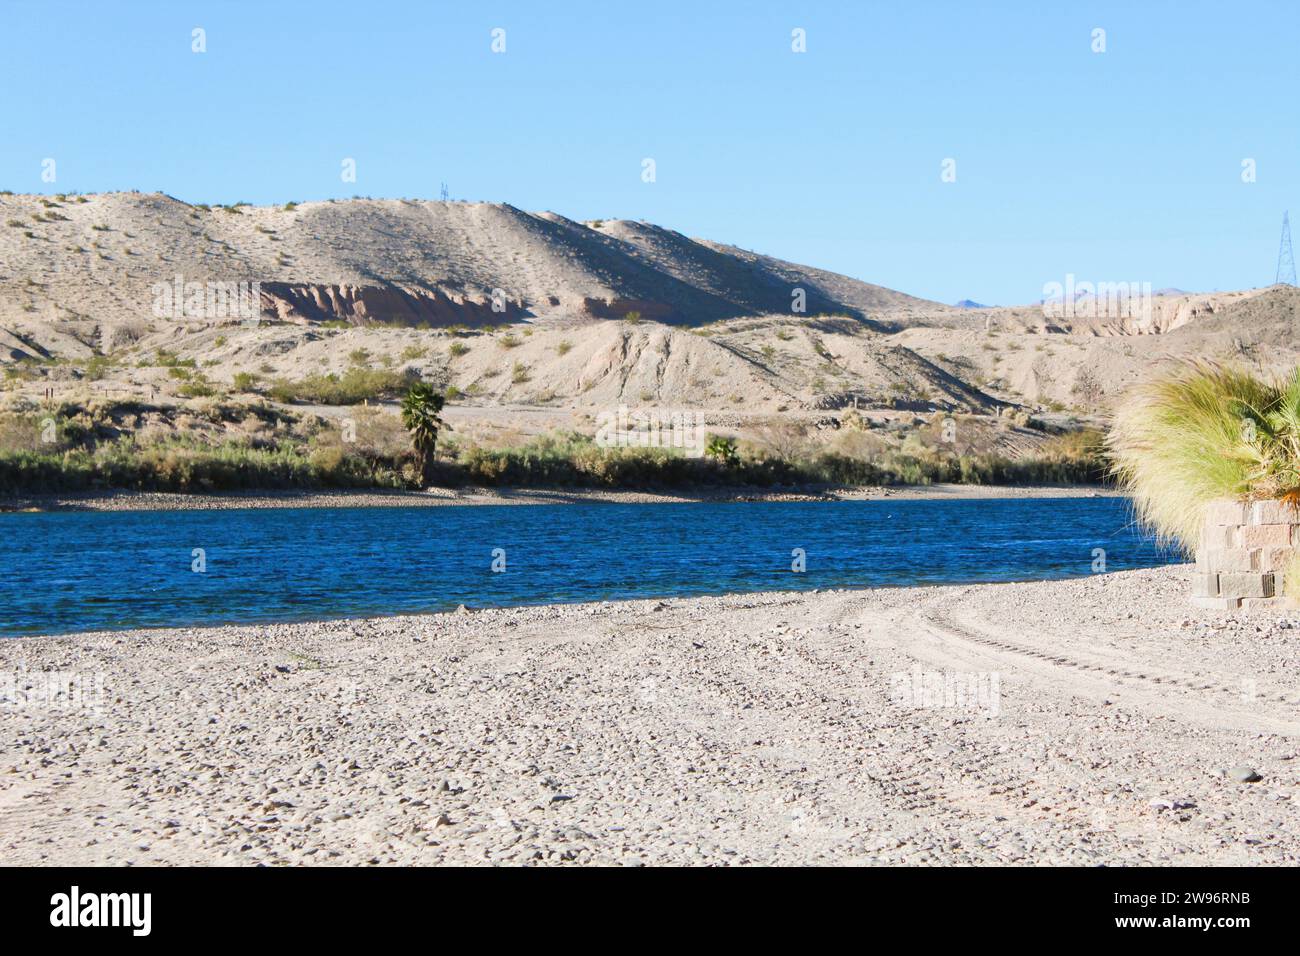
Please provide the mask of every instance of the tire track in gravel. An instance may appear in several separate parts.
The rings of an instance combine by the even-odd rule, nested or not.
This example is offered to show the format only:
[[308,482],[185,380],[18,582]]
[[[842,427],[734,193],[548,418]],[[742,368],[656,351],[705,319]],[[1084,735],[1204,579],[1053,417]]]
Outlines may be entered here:
[[[908,716],[924,729],[918,750],[909,749],[888,778],[896,784],[900,805],[921,814],[946,818],[949,825],[981,820],[1000,834],[1015,833],[1014,844],[1026,841],[1083,863],[1095,859],[1135,862],[1158,857],[1159,823],[1142,814],[1134,802],[1102,804],[1098,788],[1112,787],[1128,772],[1089,762],[1124,731],[1109,722],[1112,712],[1101,699],[1118,688],[1103,667],[1092,686],[1084,687],[1072,663],[1079,654],[1042,651],[1007,639],[1004,633],[988,635],[951,618],[977,610],[971,589],[943,588],[894,608],[873,607],[855,618],[877,639],[908,655],[906,666],[931,670],[1000,672],[1003,712],[992,721],[948,708],[914,708]],[[1048,747],[1047,758],[1028,759],[1007,741],[1009,725],[1028,745],[1039,741]],[[1159,714],[1172,684],[1152,682],[1143,702]],[[1237,723],[1253,733],[1260,729],[1257,719],[1241,714]],[[1099,813],[1108,821],[1104,830],[1095,825]]]
[[[873,678],[885,684],[879,696],[900,736],[891,758],[880,762],[876,778],[889,801],[899,809],[942,825],[951,837],[962,833],[962,828],[983,827],[1000,818],[1010,826],[1036,831],[1051,820],[1032,808],[1041,801],[1034,798],[1036,776],[1021,770],[1009,756],[1006,741],[996,720],[968,711],[905,705],[895,700],[888,683],[892,676],[907,674],[913,666],[924,663],[930,655],[919,652],[918,641],[924,635],[916,629],[912,609],[917,602],[914,593],[904,605],[894,608],[872,607],[864,617],[860,600],[844,606],[840,616],[845,623],[864,629],[857,633],[874,641],[877,657],[894,652],[903,656],[892,663],[894,675],[876,673]],[[835,660],[852,659],[853,646],[829,646],[821,650]],[[944,662],[961,664],[965,670],[986,664],[986,658],[967,655],[955,662],[950,655]],[[952,601],[952,592],[946,589],[932,601]],[[863,673],[862,679],[871,679],[873,674]]]
[[1126,705],[1165,715],[1175,713],[1210,729],[1276,733],[1287,736],[1300,736],[1300,721],[1262,709],[1269,703],[1294,707],[1296,702],[1276,689],[1243,702],[1241,684],[1234,687],[1219,680],[1176,670],[1148,658],[1141,661],[1091,644],[1082,649],[1077,638],[1062,633],[1044,634],[1039,646],[1033,646],[1013,629],[973,613],[969,604],[963,608],[917,609],[911,622],[930,639],[933,655],[953,663],[982,659],[1003,666],[1008,664],[1038,684],[1051,685],[1056,696],[1074,694],[1090,697],[1121,695]]
[[[815,769],[833,779],[855,773],[870,783],[872,793],[850,788],[823,788],[813,796],[825,815],[857,822],[859,839],[868,831],[908,843],[958,841],[966,852],[989,858],[992,850],[975,845],[974,835],[999,813],[1019,811],[1020,800],[1000,797],[982,782],[987,778],[997,780],[1007,793],[1025,784],[1026,780],[1010,780],[997,766],[998,748],[967,728],[982,718],[913,709],[892,699],[891,676],[906,671],[909,660],[891,659],[892,650],[870,641],[858,625],[862,596],[854,594],[834,603],[816,618],[798,621],[806,637],[762,635],[775,651],[749,663],[743,682],[751,694],[782,697],[796,707],[775,714],[799,722],[785,734],[805,742],[805,755],[815,751],[807,745],[829,733],[856,739],[873,741],[877,749],[856,753],[828,744],[817,747]],[[797,690],[792,698],[791,688],[817,688],[816,702]],[[1034,826],[1040,821],[1028,818],[1021,825]]]
[[[1211,680],[1226,645],[1204,641],[1183,653],[1172,614],[1152,623],[1111,615],[1092,631],[1068,631],[1149,585],[1137,575],[1110,583],[928,588],[630,602],[207,632],[181,647],[173,634],[143,634],[127,649],[93,643],[78,666],[114,669],[130,693],[106,711],[107,743],[83,755],[32,749],[76,729],[65,714],[42,714],[35,738],[9,715],[0,724],[14,741],[14,773],[0,792],[0,846],[12,843],[14,859],[177,862],[571,862],[637,859],[649,862],[1117,863],[1282,861],[1295,851],[1284,800],[1271,792],[1291,787],[1283,741],[1261,742],[1259,713],[1242,734],[1230,680]],[[1001,712],[921,705],[897,694],[896,677],[914,669],[1001,673]],[[1258,763],[1269,783],[1246,789],[1212,776],[1209,768],[1237,755]],[[1224,661],[1287,661],[1289,631],[1259,656]],[[1148,803],[1162,797],[1192,798],[1180,820]],[[1269,690],[1256,710],[1279,725],[1288,715]],[[38,664],[62,659],[58,645],[31,643]],[[270,783],[293,808],[266,809]],[[1030,603],[1024,592],[1058,588]],[[1061,601],[1081,592],[1068,615]]]
[[686,669],[671,651],[693,631],[693,624],[672,613],[639,617],[631,629],[623,622],[602,624],[609,636],[627,644],[637,631],[651,632],[654,654],[675,667],[663,680],[672,689],[671,706],[654,707],[652,716],[663,739],[700,737],[697,745],[747,763],[755,780],[754,798],[747,801],[745,826],[765,831],[786,850],[814,847],[838,857],[862,854],[861,842],[875,834],[900,835],[908,842],[921,838],[925,828],[914,811],[929,804],[928,784],[911,773],[911,762],[882,761],[867,749],[883,737],[910,732],[909,724],[887,704],[886,683],[878,672],[852,664],[864,651],[845,636],[844,652],[827,655],[818,651],[823,638],[840,627],[844,612],[810,617],[786,610],[799,601],[787,599],[728,608],[745,617],[740,632],[729,640],[707,635]]

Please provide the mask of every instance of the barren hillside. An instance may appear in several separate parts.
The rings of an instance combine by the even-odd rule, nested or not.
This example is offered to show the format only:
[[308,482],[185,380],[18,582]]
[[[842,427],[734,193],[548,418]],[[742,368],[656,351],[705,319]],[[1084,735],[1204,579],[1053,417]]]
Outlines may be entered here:
[[583,225],[552,213],[529,214],[508,205],[400,200],[319,202],[270,207],[194,207],[164,195],[131,193],[59,198],[0,196],[0,326],[31,325],[34,319],[88,320],[110,325],[148,318],[154,299],[150,288],[180,275],[188,282],[258,282],[267,314],[281,319],[440,326],[554,317],[624,318],[631,311],[649,320],[692,325],[738,316],[791,311],[794,289],[804,289],[804,314],[836,313],[863,318],[904,308],[944,308],[863,282],[702,242],[647,224],[616,221]]
[[[516,435],[588,424],[594,414],[620,404],[692,409],[741,434],[788,424],[834,431],[847,408],[883,423],[936,413],[1083,421],[1102,414],[1115,396],[1160,363],[1190,356],[1239,361],[1270,371],[1295,364],[1300,291],[1287,287],[1209,294],[1175,292],[1156,296],[1149,315],[1138,318],[1079,308],[1073,317],[1052,316],[1043,306],[968,309],[946,306],[816,268],[797,265],[641,222],[608,220],[579,223],[551,212],[527,213],[507,205],[366,199],[259,207],[200,207],[162,195],[132,193],[85,196],[0,196],[0,382],[9,403],[91,396],[184,404],[197,396],[230,394],[287,406],[300,383],[334,382],[358,371],[432,380],[451,391],[450,419],[468,428]],[[211,296],[211,289],[243,284],[257,292],[247,315]],[[1011,445],[1036,438],[1012,425]],[[327,416],[329,401],[307,402]]]

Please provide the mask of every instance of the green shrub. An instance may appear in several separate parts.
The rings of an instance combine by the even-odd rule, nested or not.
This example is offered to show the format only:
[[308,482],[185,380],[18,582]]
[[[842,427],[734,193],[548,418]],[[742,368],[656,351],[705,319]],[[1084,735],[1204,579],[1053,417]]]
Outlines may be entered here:
[[1220,498],[1283,498],[1294,500],[1300,497],[1300,369],[1282,382],[1267,383],[1246,372],[1205,362],[1193,362],[1137,388],[1118,410],[1108,441],[1115,476],[1132,495],[1139,515],[1163,540],[1180,542],[1188,551],[1197,547],[1200,538],[1207,504]]
[[735,439],[724,436],[710,435],[707,440],[705,450],[706,455],[724,465],[735,465],[738,460],[737,447]]
[[216,388],[199,375],[192,380],[184,383],[177,390],[177,394],[182,397],[189,398],[210,397],[218,393]]
[[113,360],[106,356],[100,355],[95,355],[87,363],[85,369],[85,377],[91,381],[95,381],[102,380],[110,369],[114,366]]
[[288,403],[299,402],[327,405],[354,405],[366,401],[393,397],[406,391],[414,377],[401,372],[353,367],[340,376],[334,374],[311,376],[295,382],[282,379],[275,381],[268,390],[270,397],[277,401]]

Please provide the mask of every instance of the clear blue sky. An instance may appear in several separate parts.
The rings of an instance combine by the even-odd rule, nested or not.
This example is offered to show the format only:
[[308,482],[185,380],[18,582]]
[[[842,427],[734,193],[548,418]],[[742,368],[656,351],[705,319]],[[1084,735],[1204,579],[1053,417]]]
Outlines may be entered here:
[[[0,135],[0,187],[20,192],[159,190],[192,202],[275,202],[357,195],[436,198],[445,179],[454,198],[499,201],[580,219],[630,217],[830,269],[941,301],[1032,302],[1068,272],[1090,281],[1145,281],[1199,291],[1267,285],[1273,279],[1282,210],[1300,211],[1300,2],[1078,2],[679,2],[269,2],[75,2],[7,0],[0,9],[0,74],[6,91]],[[791,53],[791,29],[806,29],[807,53]],[[191,53],[192,28],[206,29],[207,53]],[[506,29],[506,53],[490,52],[492,28]],[[41,160],[57,160],[57,183],[41,182]],[[339,179],[344,157],[357,160],[357,183]],[[1257,161],[1257,183],[1241,182],[1243,158]],[[957,182],[940,182],[941,162],[956,159]],[[657,182],[640,180],[645,156],[657,161]],[[1107,52],[1093,54],[1091,32],[1105,28]]]

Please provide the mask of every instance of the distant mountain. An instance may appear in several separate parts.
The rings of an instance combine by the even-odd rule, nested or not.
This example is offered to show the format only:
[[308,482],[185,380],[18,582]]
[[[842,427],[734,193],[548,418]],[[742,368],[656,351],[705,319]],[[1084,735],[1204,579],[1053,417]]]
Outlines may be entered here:
[[989,308],[989,306],[979,303],[969,299],[964,299],[956,302],[954,307],[966,309],[980,309]]

